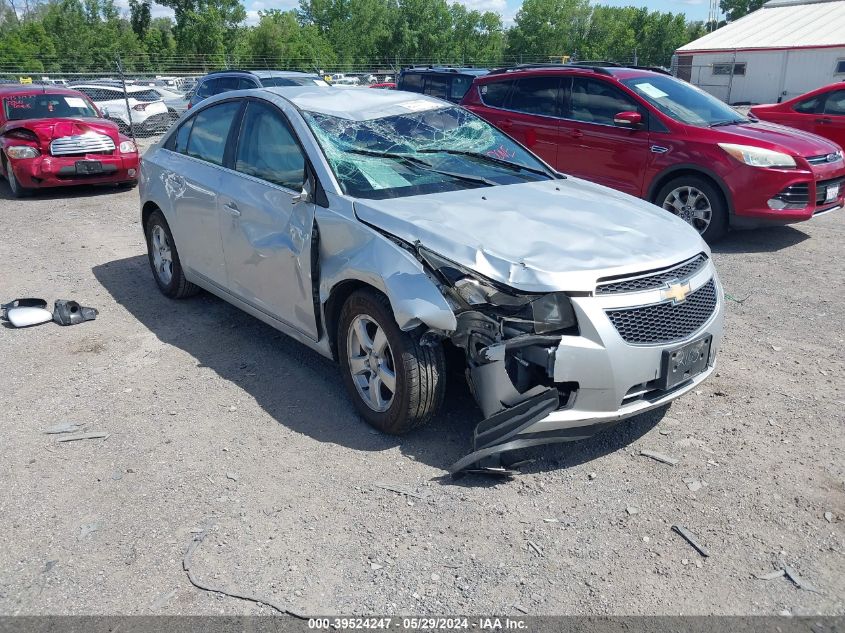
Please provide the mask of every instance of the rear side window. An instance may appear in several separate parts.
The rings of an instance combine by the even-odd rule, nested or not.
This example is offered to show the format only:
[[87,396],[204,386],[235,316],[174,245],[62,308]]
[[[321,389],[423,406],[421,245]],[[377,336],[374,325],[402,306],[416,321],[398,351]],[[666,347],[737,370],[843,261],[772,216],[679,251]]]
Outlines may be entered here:
[[807,114],[811,114],[816,112],[821,100],[819,96],[814,97],[803,100],[797,103],[793,108],[795,112]]
[[440,98],[447,99],[449,94],[449,77],[432,75],[425,78],[425,84],[424,93],[431,96]]
[[113,89],[97,87],[86,87],[82,88],[75,88],[90,97],[94,102],[107,101],[122,98],[122,92]]
[[241,101],[229,101],[204,109],[195,116],[193,125],[188,140],[186,153],[190,156],[222,166],[225,152],[226,142],[232,122],[241,105]]
[[222,77],[218,79],[217,88],[215,94],[239,89],[240,78],[236,77]]
[[400,90],[404,90],[416,92],[422,92],[423,80],[422,75],[418,73],[406,73],[401,76],[401,81],[399,87]]
[[518,80],[510,98],[509,109],[525,113],[549,116],[559,116],[561,111],[560,89],[559,91],[560,82],[558,77],[536,77]]
[[238,85],[237,89],[241,90],[254,89],[260,86],[253,80],[248,78],[240,78],[238,81]]
[[469,89],[473,81],[473,77],[464,75],[459,75],[452,77],[451,90],[451,98],[457,101],[461,100]]
[[480,87],[480,92],[483,103],[488,106],[500,108],[505,107],[506,99],[515,81],[499,81],[485,84]]
[[159,93],[153,89],[147,90],[127,93],[129,94],[127,95],[139,101],[150,102],[159,100],[161,97]]
[[638,105],[626,95],[606,82],[584,77],[575,77],[573,80],[571,96],[571,118],[578,121],[609,125],[613,125],[615,115],[624,111],[640,111]]
[[235,164],[235,170],[296,191],[300,191],[304,182],[305,158],[287,122],[280,113],[270,106],[253,101],[248,104],[242,123]]
[[845,90],[838,90],[828,94],[825,104],[824,113],[832,115],[845,115]]
[[215,94],[217,94],[216,87],[218,79],[214,78],[205,81],[200,84],[196,91],[196,96],[200,98],[206,98]]

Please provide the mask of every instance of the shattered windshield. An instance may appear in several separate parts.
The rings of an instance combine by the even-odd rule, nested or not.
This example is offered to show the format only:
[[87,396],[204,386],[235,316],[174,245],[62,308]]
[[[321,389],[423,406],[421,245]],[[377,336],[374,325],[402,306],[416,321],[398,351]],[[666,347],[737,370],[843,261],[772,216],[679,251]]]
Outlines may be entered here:
[[377,199],[400,197],[479,187],[520,183],[554,178],[553,173],[531,154],[493,127],[471,113],[458,107],[440,107],[435,105],[433,109],[361,121],[350,120],[313,112],[302,113],[318,140],[344,192],[355,197]]

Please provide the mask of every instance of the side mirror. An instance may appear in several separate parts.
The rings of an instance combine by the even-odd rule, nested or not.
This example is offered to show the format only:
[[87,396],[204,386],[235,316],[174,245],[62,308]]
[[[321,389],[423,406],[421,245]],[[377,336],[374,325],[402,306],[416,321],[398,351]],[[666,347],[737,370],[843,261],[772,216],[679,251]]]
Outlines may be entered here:
[[614,118],[614,123],[616,126],[634,129],[640,128],[643,125],[642,116],[639,112],[631,111],[626,111],[615,114]]

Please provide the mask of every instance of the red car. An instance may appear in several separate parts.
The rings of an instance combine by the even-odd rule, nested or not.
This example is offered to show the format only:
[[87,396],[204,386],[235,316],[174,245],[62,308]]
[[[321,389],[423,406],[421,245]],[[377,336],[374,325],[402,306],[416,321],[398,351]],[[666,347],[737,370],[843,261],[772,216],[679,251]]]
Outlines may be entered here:
[[814,133],[827,138],[845,148],[845,83],[840,82],[815,90],[781,103],[755,106],[751,109],[751,113],[759,119],[773,122]]
[[122,183],[133,185],[137,182],[139,163],[138,151],[133,141],[119,132],[116,124],[104,118],[87,96],[77,91],[52,86],[14,85],[0,87],[0,173],[8,180],[13,196],[22,198],[36,188],[101,183]]
[[496,70],[476,79],[461,104],[503,130],[561,172],[581,177],[648,200],[685,219],[709,241],[719,239],[729,228],[800,222],[843,205],[845,166],[840,148],[827,139],[774,124],[752,121],[702,90],[659,71],[602,65],[536,65]]
[[369,85],[368,88],[383,89],[396,89],[396,82],[382,82],[380,83],[374,83]]

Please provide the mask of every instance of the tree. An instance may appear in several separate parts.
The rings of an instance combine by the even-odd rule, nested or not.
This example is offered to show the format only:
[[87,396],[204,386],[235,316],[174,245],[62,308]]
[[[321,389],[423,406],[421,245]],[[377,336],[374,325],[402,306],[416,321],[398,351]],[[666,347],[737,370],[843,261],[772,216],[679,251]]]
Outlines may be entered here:
[[763,6],[765,0],[720,0],[719,6],[722,12],[724,12],[727,21],[730,22],[740,18],[747,14],[757,10]]
[[591,12],[589,0],[525,0],[516,15],[514,27],[508,33],[508,55],[518,59],[523,57],[529,60],[547,60],[552,56],[580,54],[585,44]]
[[151,0],[129,0],[130,22],[133,30],[138,37],[143,39],[149,28],[151,23]]

